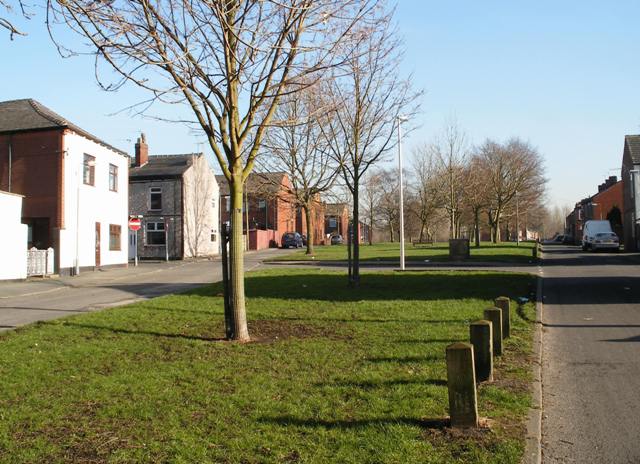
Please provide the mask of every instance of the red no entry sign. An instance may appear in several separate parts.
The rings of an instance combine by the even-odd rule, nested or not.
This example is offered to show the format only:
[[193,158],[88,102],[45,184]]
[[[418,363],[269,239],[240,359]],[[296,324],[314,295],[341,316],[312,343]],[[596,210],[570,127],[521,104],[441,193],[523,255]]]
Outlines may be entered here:
[[141,227],[141,220],[138,218],[130,218],[128,223],[129,227],[130,230],[135,231],[139,230]]

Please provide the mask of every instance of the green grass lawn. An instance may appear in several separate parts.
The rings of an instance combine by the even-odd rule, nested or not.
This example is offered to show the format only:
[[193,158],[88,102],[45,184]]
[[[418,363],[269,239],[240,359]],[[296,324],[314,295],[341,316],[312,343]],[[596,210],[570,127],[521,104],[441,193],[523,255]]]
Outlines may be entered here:
[[[482,242],[479,248],[471,246],[470,261],[484,262],[527,263],[532,260],[532,250],[535,245],[535,242],[521,242],[519,246],[512,242],[506,242],[495,244],[488,242]],[[317,260],[322,261],[347,261],[347,245],[334,245],[330,246],[316,246],[314,256],[307,256],[303,250],[291,254],[270,259],[269,261]],[[427,260],[434,262],[448,261],[448,243],[437,243],[433,245],[415,247],[408,241],[405,245],[405,257],[406,261],[423,262]],[[391,261],[399,262],[399,243],[377,243],[372,245],[362,244],[360,250],[362,262]]]
[[131,305],[26,327],[0,335],[0,462],[41,463],[65,462],[326,463],[518,463],[524,448],[524,422],[529,402],[532,303],[512,314],[512,336],[506,344],[506,354],[497,362],[496,381],[479,387],[479,414],[489,419],[490,428],[466,434],[443,427],[447,411],[445,347],[454,341],[468,341],[468,322],[479,318],[497,295],[526,296],[534,284],[532,276],[481,272],[363,273],[361,289],[348,290],[344,273],[303,270],[268,270],[247,275],[248,317],[253,344],[223,342],[222,303],[219,285]]

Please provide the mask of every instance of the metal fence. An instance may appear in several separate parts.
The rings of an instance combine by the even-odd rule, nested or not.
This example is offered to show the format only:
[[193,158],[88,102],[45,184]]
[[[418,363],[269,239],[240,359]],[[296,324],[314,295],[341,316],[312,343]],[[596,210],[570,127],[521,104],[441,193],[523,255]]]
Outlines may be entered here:
[[39,250],[34,247],[28,250],[27,273],[28,276],[46,276],[54,273],[54,251],[52,247],[45,250]]

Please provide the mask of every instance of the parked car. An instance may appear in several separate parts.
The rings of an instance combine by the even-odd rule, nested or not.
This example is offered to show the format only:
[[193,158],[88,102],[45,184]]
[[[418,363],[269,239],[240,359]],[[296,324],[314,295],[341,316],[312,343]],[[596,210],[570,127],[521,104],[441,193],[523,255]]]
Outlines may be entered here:
[[331,236],[331,240],[330,241],[331,245],[343,244],[343,238],[340,234],[336,234]]
[[564,235],[563,244],[570,245],[575,245],[575,241],[572,235]]
[[619,252],[620,245],[618,236],[614,233],[608,220],[587,220],[584,226],[583,231],[582,247],[583,251],[590,250],[595,251],[599,249],[612,249]]
[[282,248],[303,248],[303,242],[302,237],[299,233],[295,232],[288,232],[283,234],[282,241]]
[[565,238],[566,236],[562,234],[558,234],[552,238],[544,241],[543,244],[547,245],[560,244],[564,244],[565,242]]

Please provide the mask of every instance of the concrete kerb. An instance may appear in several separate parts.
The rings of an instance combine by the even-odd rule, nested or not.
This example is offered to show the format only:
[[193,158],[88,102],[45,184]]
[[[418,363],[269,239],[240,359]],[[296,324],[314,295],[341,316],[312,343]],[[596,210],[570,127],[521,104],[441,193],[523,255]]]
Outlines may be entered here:
[[542,461],[542,452],[541,448],[542,430],[543,398],[542,371],[542,332],[543,310],[543,279],[541,274],[537,278],[536,301],[536,313],[535,328],[533,340],[533,369],[532,402],[531,407],[528,413],[525,452],[522,461],[523,464],[540,464]]

